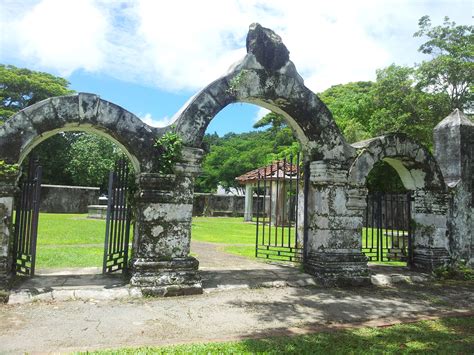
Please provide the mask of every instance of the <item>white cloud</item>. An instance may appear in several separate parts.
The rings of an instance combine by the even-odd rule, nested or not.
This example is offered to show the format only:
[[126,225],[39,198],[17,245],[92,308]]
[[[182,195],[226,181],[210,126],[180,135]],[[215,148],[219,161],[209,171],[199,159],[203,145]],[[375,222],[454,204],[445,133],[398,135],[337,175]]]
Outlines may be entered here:
[[140,117],[141,120],[147,124],[153,127],[165,127],[171,124],[174,118],[166,116],[160,119],[154,119],[150,113],[146,113],[144,116]]
[[258,121],[266,115],[271,112],[271,111],[265,108],[261,107],[259,107],[254,118],[254,123]]
[[37,66],[55,70],[66,77],[79,68],[91,71],[99,71],[106,62],[106,55],[104,51],[105,37],[108,25],[104,14],[93,4],[92,0],[69,1],[57,0],[44,0],[34,6],[16,21],[10,23],[10,31],[17,47],[18,55],[23,59],[37,62]]
[[417,29],[417,20],[425,14],[432,15],[434,23],[440,23],[445,14],[458,22],[470,24],[470,1],[440,1],[380,0],[342,1],[232,0],[222,1],[202,0],[198,1],[178,0],[167,2],[148,0],[124,0],[120,1],[102,0],[44,0],[16,1],[0,0],[1,43],[2,52],[0,58],[16,58],[36,69],[50,70],[66,76],[78,69],[104,73],[119,79],[153,86],[167,90],[196,90],[223,74],[230,65],[245,54],[245,38],[249,23],[258,22],[280,34],[291,53],[291,57],[309,87],[315,91],[321,91],[331,85],[350,81],[374,79],[375,70],[393,63],[410,64],[421,59],[416,50],[419,42],[411,36]]

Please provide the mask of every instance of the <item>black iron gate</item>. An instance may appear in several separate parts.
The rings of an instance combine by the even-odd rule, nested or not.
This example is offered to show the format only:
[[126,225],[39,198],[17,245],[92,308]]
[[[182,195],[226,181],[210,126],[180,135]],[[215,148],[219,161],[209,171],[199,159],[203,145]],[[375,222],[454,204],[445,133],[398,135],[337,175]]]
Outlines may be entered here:
[[304,235],[302,221],[305,212],[304,183],[300,161],[300,154],[273,163],[263,168],[257,170],[257,176],[256,189],[257,193],[256,234],[256,240],[255,257],[294,262],[301,262],[303,255]]
[[110,273],[121,270],[126,270],[128,262],[129,241],[130,231],[131,209],[127,201],[129,168],[128,163],[124,158],[116,162],[114,171],[111,171],[109,175],[108,198],[108,204],[106,220],[106,225],[103,266],[103,273]]
[[412,259],[412,244],[411,221],[411,193],[405,193],[403,194],[378,192],[367,195],[367,206],[365,220],[365,227],[362,232],[362,250],[370,261],[399,261],[406,262],[410,266]]
[[36,249],[37,235],[39,215],[39,207],[41,187],[42,169],[38,162],[38,160],[32,157],[29,161],[27,174],[21,182],[20,196],[16,202],[14,246],[13,245],[14,257],[13,266],[15,274],[20,274],[32,276],[35,271]]

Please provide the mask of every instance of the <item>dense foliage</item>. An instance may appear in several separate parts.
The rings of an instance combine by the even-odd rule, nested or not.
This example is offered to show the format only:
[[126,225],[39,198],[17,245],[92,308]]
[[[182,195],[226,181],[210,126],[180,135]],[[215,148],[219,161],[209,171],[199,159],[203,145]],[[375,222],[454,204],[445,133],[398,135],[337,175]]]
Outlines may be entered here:
[[197,179],[196,186],[196,191],[201,192],[214,192],[218,184],[222,185],[224,188],[239,187],[235,178],[249,171],[265,165],[273,161],[296,152],[300,149],[293,136],[291,131],[287,126],[275,131],[273,127],[264,131],[257,131],[239,134],[231,133],[219,138],[216,134],[210,135],[206,135],[204,141],[204,149],[208,151],[203,162],[203,175]]
[[[39,160],[43,168],[43,182],[54,184],[99,186],[105,189],[108,176],[108,172],[112,167],[119,154],[118,148],[110,141],[101,137],[75,132],[57,133],[36,147],[32,152]],[[35,103],[50,97],[69,94],[74,92],[68,88],[68,80],[46,73],[0,64],[0,124],[15,113]]]
[[391,132],[404,132],[427,147],[432,147],[432,131],[435,125],[457,107],[467,112],[472,112],[474,99],[472,91],[474,72],[474,47],[473,26],[458,26],[447,18],[442,26],[432,27],[428,16],[421,18],[419,23],[420,29],[414,36],[429,38],[420,48],[420,52],[431,55],[431,59],[413,67],[401,66],[393,64],[386,68],[377,70],[376,82],[357,82],[333,86],[319,95],[332,112],[336,121],[349,142],[353,142]]
[[418,85],[430,92],[443,94],[447,96],[450,110],[457,108],[471,112],[474,108],[473,78],[474,78],[474,25],[458,25],[445,17],[443,25],[432,27],[429,16],[423,16],[419,21],[419,31],[415,33],[414,37],[427,37],[428,40],[419,47],[420,52],[431,56],[431,60],[424,61],[418,66],[417,75],[419,80]]
[[162,136],[156,140],[154,147],[156,148],[156,162],[158,166],[159,172],[166,174],[172,174],[175,164],[181,161],[182,157],[182,148],[183,146],[181,137],[175,132],[169,131]]
[[0,64],[0,123],[1,123],[20,110],[44,99],[55,96],[65,95],[72,92],[67,88],[69,84],[67,80],[47,73],[39,72],[13,66]]

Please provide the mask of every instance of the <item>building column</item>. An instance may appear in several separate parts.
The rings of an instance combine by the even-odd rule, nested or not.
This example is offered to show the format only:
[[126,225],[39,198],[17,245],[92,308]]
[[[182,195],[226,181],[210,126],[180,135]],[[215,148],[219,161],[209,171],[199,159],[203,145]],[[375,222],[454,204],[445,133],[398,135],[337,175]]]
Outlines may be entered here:
[[465,116],[460,110],[457,109],[442,121],[434,128],[434,154],[448,188],[450,205],[448,219],[449,241],[449,249],[452,259],[456,261],[462,260],[474,267],[474,151],[474,123]]
[[440,191],[422,190],[414,190],[414,199],[412,217],[413,268],[429,271],[433,271],[436,268],[444,265],[448,263],[450,259],[447,232],[448,196],[445,192]]
[[347,171],[336,162],[332,164],[324,161],[315,161],[310,163],[310,172],[307,203],[307,223],[304,264],[305,271],[315,276],[319,282],[328,285],[353,286],[366,285],[370,284],[370,280],[366,257],[361,250],[361,230],[363,226],[363,217],[366,204],[365,197],[366,189],[349,185],[347,181]]
[[[12,219],[13,215],[13,203],[15,192],[17,191],[16,180],[16,176],[7,177],[3,176],[0,180],[0,291],[9,289],[9,285],[11,277],[13,257],[12,252],[13,239],[14,235],[13,230],[13,223]],[[1,293],[0,295],[0,303],[1,301]]]
[[198,294],[202,293],[202,284],[198,269],[199,261],[190,255],[191,227],[193,200],[194,177],[199,171],[199,163],[202,156],[202,150],[185,147],[183,153],[184,162],[176,165],[175,174],[142,173],[138,177],[137,210],[133,258],[131,262],[132,277],[130,285],[141,288],[143,295],[162,296],[168,296]]
[[253,185],[251,184],[246,184],[245,187],[245,200],[244,221],[246,222],[251,222],[253,217]]

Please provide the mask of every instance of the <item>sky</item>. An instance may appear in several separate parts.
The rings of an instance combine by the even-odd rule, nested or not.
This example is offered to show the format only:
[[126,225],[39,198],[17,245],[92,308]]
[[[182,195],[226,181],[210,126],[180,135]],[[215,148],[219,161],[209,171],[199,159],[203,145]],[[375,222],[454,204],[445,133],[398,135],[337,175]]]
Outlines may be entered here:
[[[400,65],[413,65],[429,58],[416,51],[423,39],[412,37],[418,28],[418,19],[424,15],[429,15],[434,25],[441,24],[445,15],[459,24],[472,24],[474,2],[457,0],[360,0],[356,1],[322,0],[176,0],[170,1],[148,0],[0,0],[0,63],[47,72],[66,78],[74,91],[94,93],[131,111],[147,123],[154,126],[169,125],[173,116],[188,99],[205,86],[225,73],[231,65],[245,55],[245,40],[249,25],[255,22],[272,29],[281,36],[290,53],[290,57],[309,89],[317,93],[323,91],[333,85],[356,81],[374,80],[376,71],[393,63]],[[207,131],[213,133],[241,132],[250,130],[253,123],[266,113],[264,109],[246,104],[235,104],[227,107],[212,121]]]

